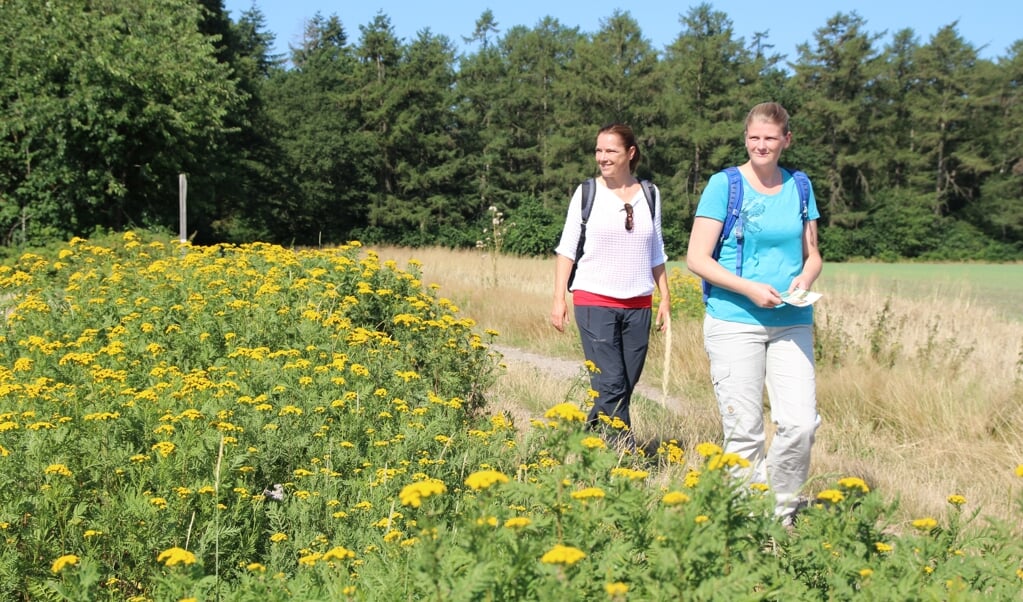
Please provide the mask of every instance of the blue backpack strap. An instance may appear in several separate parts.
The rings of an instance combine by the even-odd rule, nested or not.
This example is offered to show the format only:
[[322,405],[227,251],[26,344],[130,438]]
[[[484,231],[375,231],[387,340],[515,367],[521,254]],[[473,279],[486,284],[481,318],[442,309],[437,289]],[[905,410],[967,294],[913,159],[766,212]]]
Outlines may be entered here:
[[796,183],[800,199],[800,203],[801,217],[804,222],[808,221],[808,206],[810,191],[810,182],[808,177],[803,171],[797,170],[789,170]]
[[[724,241],[729,237],[733,229],[735,229],[737,248],[736,274],[741,276],[742,270],[742,248],[743,236],[741,222],[741,214],[743,195],[743,188],[742,179],[737,167],[732,166],[723,170],[728,179],[728,203],[721,233],[711,256],[716,260],[719,258]],[[703,299],[706,304],[711,288],[711,284],[704,279],[703,284]]]

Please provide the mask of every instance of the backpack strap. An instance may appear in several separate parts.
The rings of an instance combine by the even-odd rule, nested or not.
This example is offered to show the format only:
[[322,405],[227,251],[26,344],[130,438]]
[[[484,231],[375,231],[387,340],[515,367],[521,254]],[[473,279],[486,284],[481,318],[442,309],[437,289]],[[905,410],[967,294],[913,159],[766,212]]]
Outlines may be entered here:
[[[732,166],[723,170],[728,178],[729,190],[729,198],[724,222],[721,234],[712,255],[715,260],[719,258],[723,244],[733,229],[735,230],[737,255],[735,272],[737,276],[742,276],[743,245],[744,239],[742,227],[741,214],[743,191],[742,179],[737,167]],[[796,183],[800,201],[800,214],[804,224],[808,219],[808,208],[810,189],[810,182],[808,177],[803,171],[785,168],[789,172]],[[705,279],[703,285],[703,301],[707,302],[711,286]]]
[[568,279],[567,288],[571,291],[578,263],[583,254],[585,241],[586,229],[586,225],[593,208],[596,190],[595,179],[589,178],[581,183],[581,219],[580,234],[577,245],[574,262]]
[[[728,180],[728,203],[721,233],[713,251],[712,256],[716,261],[719,257],[724,243],[734,228],[736,233],[737,253],[737,262],[736,273],[741,276],[743,235],[741,223],[741,213],[743,197],[743,188],[742,179],[737,167],[732,166],[723,170]],[[711,287],[710,282],[703,280],[703,302],[707,302]]]
[[808,177],[803,171],[797,170],[789,170],[796,183],[800,199],[800,207],[802,219],[804,222],[808,221],[808,207],[810,191],[810,182]]
[[[582,192],[581,215],[581,221],[584,233],[585,231],[585,226],[592,211],[596,191],[596,187],[594,178],[590,178],[581,183]],[[581,255],[580,251],[577,255]]]
[[652,182],[648,180],[641,180],[640,183],[649,207],[652,220],[655,218],[656,196],[656,191]]

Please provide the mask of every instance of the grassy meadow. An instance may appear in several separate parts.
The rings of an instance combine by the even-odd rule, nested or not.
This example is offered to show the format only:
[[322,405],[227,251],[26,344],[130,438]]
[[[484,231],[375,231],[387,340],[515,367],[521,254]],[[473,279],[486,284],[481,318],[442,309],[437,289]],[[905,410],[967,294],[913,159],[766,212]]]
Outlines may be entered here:
[[[744,461],[722,451],[699,338],[699,290],[685,272],[672,271],[674,327],[656,338],[645,379],[663,392],[639,404],[636,429],[644,454],[621,453],[583,426],[588,392],[576,337],[548,327],[552,262],[446,250],[366,249],[356,242],[336,248],[295,250],[262,243],[197,247],[145,233],[127,233],[24,252],[0,268],[0,539],[0,599],[137,602],[382,600],[862,600],[1013,599],[1023,594],[1023,466],[1020,445],[1021,325],[969,296],[909,298],[837,278],[821,289],[818,341],[822,425],[808,494],[813,500],[788,531],[773,518],[770,493],[734,482],[727,469]],[[576,375],[554,376],[496,352],[500,344],[579,362]]]
[[[1023,461],[1023,313],[1023,265],[950,264],[827,264],[816,288],[826,296],[816,305],[819,409],[824,422],[818,432],[810,485],[812,492],[824,488],[833,477],[853,474],[862,477],[892,499],[898,499],[904,516],[946,513],[948,494],[963,494],[980,513],[1006,517],[1014,511],[1013,491],[1020,490],[1010,468]],[[424,264],[424,276],[483,326],[501,332],[499,342],[558,357],[582,359],[576,331],[559,334],[548,325],[553,278],[553,260],[496,256],[482,251],[384,249],[380,255],[402,262],[414,257]],[[669,264],[677,310],[672,326],[670,356],[665,374],[665,337],[655,334],[643,381],[667,389],[673,408],[653,399],[633,414],[638,437],[654,441],[676,439],[690,444],[720,439],[720,429],[702,344],[700,286],[679,261]],[[498,380],[496,390],[503,403],[525,406],[535,412],[578,391],[575,383],[554,382],[528,368]]]

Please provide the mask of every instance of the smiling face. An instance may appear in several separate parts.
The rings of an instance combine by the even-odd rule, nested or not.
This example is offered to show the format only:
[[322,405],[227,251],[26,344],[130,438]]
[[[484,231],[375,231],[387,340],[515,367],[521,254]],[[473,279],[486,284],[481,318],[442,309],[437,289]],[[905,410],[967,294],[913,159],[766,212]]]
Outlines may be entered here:
[[605,132],[598,135],[595,151],[595,158],[602,176],[613,179],[627,176],[631,173],[630,162],[636,151],[635,147],[626,148],[623,140],[619,135],[609,132]]
[[788,147],[791,141],[791,132],[786,132],[784,126],[769,120],[759,119],[754,119],[747,125],[745,137],[746,149],[750,158],[751,164],[755,167],[771,167],[777,165],[783,150]]

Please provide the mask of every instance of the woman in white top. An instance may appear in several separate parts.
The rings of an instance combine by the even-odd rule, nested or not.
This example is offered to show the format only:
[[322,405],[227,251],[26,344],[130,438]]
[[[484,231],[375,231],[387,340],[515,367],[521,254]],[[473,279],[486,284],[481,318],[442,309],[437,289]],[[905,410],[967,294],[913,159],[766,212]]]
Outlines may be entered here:
[[[591,388],[598,393],[588,417],[589,425],[611,433],[608,438],[630,450],[636,449],[629,410],[632,393],[641,375],[646,357],[651,326],[653,292],[655,287],[661,292],[655,322],[661,332],[666,329],[670,318],[670,294],[665,268],[666,261],[661,226],[660,196],[656,188],[651,212],[639,180],[633,174],[641,157],[633,131],[624,124],[610,124],[600,129],[596,141],[595,158],[601,175],[595,179],[595,193],[592,211],[586,224],[583,254],[578,260],[572,285],[574,312],[585,357],[596,368],[590,374]],[[553,305],[550,318],[553,327],[562,333],[569,322],[566,294],[570,275],[576,260],[577,245],[583,230],[581,210],[583,192],[579,186],[571,199],[564,228],[557,248]]]

